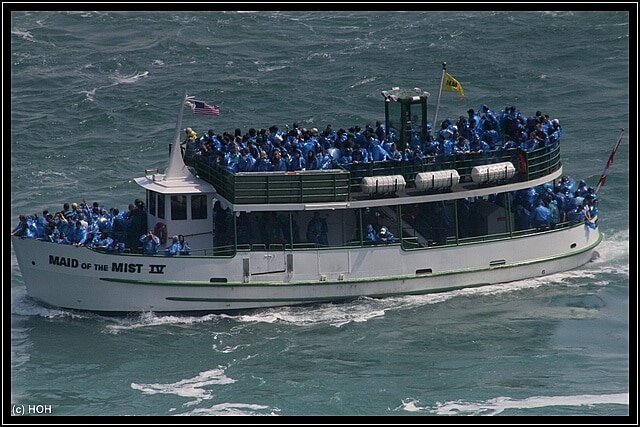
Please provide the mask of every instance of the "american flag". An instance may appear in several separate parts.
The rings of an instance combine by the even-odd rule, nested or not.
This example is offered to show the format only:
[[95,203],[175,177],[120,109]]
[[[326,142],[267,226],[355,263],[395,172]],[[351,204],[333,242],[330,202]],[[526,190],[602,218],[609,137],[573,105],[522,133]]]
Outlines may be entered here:
[[204,102],[198,101],[192,101],[193,105],[192,109],[194,114],[208,115],[212,115],[219,116],[220,114],[220,110],[219,106],[215,105],[210,105]]

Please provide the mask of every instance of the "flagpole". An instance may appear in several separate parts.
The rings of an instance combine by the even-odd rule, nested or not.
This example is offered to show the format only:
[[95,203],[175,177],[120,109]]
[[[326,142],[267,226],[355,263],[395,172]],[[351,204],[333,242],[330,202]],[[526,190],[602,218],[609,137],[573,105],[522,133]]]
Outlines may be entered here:
[[614,160],[615,155],[618,149],[622,139],[624,131],[624,128],[621,128],[620,134],[615,144],[609,157],[605,167],[595,189],[596,194],[603,185],[604,185],[609,167],[610,167]]
[[446,71],[446,62],[442,62],[442,74],[440,86],[437,99],[435,113],[433,121],[433,130],[440,129],[436,122],[439,109],[440,100]]

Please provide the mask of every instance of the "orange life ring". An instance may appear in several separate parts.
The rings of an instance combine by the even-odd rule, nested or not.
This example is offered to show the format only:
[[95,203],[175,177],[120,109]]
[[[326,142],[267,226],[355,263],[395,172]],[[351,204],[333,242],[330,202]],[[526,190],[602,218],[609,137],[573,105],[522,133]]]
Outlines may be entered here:
[[526,174],[527,172],[527,161],[525,156],[523,153],[519,153],[516,158],[516,170],[521,173]]
[[154,234],[159,237],[161,244],[165,244],[167,240],[168,236],[168,232],[166,224],[162,222],[157,222],[155,225],[154,230]]

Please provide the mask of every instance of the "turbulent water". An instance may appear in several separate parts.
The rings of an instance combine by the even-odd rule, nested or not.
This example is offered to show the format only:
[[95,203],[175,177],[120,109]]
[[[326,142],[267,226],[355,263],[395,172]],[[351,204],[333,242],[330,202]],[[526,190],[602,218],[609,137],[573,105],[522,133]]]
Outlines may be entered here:
[[261,310],[240,315],[173,316],[150,313],[129,317],[110,317],[44,308],[29,299],[10,245],[10,285],[5,286],[5,320],[11,322],[10,397],[4,415],[102,416],[106,415],[425,416],[626,416],[630,415],[629,298],[629,37],[637,38],[637,27],[630,28],[629,11],[601,12],[325,12],[11,12],[3,68],[11,78],[10,109],[11,229],[20,214],[60,210],[64,202],[94,201],[121,209],[145,193],[132,180],[151,168],[165,168],[183,90],[222,109],[219,117],[185,114],[184,124],[202,133],[212,127],[218,132],[296,123],[306,127],[352,127],[384,118],[383,89],[417,87],[430,93],[430,118],[435,110],[443,63],[464,88],[464,100],[454,91],[442,92],[438,117],[455,117],[485,103],[497,111],[511,104],[530,116],[538,109],[559,120],[564,130],[562,141],[564,172],[595,187],[622,127],[626,133],[600,193],[600,227],[606,237],[598,249],[600,258],[576,270],[533,280],[435,295],[363,300],[347,303]]

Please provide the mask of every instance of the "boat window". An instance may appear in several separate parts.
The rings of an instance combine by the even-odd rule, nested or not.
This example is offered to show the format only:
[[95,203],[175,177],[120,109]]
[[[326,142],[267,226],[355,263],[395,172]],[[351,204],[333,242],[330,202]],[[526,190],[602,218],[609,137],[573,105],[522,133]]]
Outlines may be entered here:
[[156,193],[153,191],[149,191],[147,195],[148,197],[147,199],[148,213],[154,216],[156,216]]
[[161,219],[165,219],[165,198],[164,194],[162,194],[158,193],[158,201],[157,199],[158,204],[158,208],[157,217]]
[[191,198],[191,219],[207,219],[207,208],[206,204],[207,196],[205,195],[192,195]]
[[171,199],[171,220],[187,220],[187,212],[186,195],[172,195],[170,201]]

